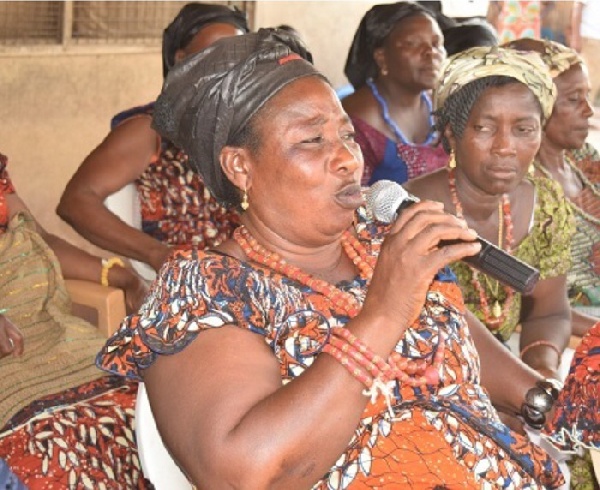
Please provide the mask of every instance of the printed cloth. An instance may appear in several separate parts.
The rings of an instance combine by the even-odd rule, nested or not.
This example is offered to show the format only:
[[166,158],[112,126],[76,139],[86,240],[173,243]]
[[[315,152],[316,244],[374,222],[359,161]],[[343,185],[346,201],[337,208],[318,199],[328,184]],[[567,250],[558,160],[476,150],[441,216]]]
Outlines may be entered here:
[[435,110],[443,107],[448,98],[472,81],[491,76],[505,76],[513,78],[529,87],[540,103],[545,121],[551,116],[556,96],[556,88],[552,80],[549,69],[538,54],[533,52],[523,52],[496,46],[491,47],[476,47],[465,50],[448,58],[444,64],[438,87],[434,91],[434,97],[433,101]]
[[92,325],[70,314],[71,305],[57,258],[35,229],[33,218],[27,213],[18,213],[10,221],[5,194],[15,192],[5,166],[6,158],[0,155],[0,309],[23,333],[25,340],[24,355],[19,358],[10,356],[0,360],[0,457],[26,487],[7,487],[35,490],[55,488],[100,489],[150,488],[141,475],[133,431],[133,415],[138,383],[104,375],[94,366],[94,357],[106,339]]
[[[239,224],[239,214],[234,207],[220,205],[205,186],[202,177],[192,168],[185,153],[168,140],[162,139],[160,143],[160,151],[136,181],[142,217],[142,230],[157,240],[175,247],[194,245],[201,249],[214,247],[230,237],[233,231]],[[131,109],[113,117],[112,128],[132,117],[152,116],[154,109],[154,103]]]
[[437,146],[430,144],[415,144],[401,142],[397,143],[361,119],[353,116],[352,121],[356,134],[356,141],[361,148],[364,160],[364,170],[362,178],[362,185],[370,185],[379,180],[391,180],[401,184],[409,180],[446,166],[449,157],[441,145]]
[[600,154],[591,144],[587,143],[580,149],[567,152],[566,156],[576,168],[583,174],[590,185],[585,184],[581,193],[577,198],[569,200],[576,220],[576,230],[573,238],[572,251],[572,266],[567,275],[570,300],[576,306],[600,306],[600,200],[598,196],[600,189]]
[[[546,178],[531,178],[535,188],[535,206],[530,232],[514,249],[511,254],[539,270],[541,278],[554,277],[568,272],[570,268],[571,238],[574,232],[574,225],[570,208],[563,198],[563,194],[559,184]],[[482,310],[479,293],[472,281],[473,271],[465,262],[455,262],[451,267],[456,274],[468,308],[485,324],[485,317]],[[493,332],[505,342],[511,336],[520,320],[521,302],[521,294],[515,293],[504,322]],[[487,303],[490,307],[497,299],[501,305],[505,304],[507,297],[505,288],[498,284],[495,279],[488,278],[482,272],[479,276]]]
[[[390,412],[382,396],[368,404],[346,451],[316,485],[314,489],[429,488],[461,489],[500,488],[556,488],[563,480],[556,465],[545,452],[521,435],[512,432],[501,423],[484,389],[480,386],[479,359],[465,320],[461,294],[451,273],[447,270],[441,272],[433,282],[420,317],[399,342],[395,350],[407,357],[431,359],[442,341],[445,345],[440,387],[423,389],[391,383],[394,395]],[[335,312],[329,299],[311,289],[265,267],[214,252],[177,251],[163,268],[139,314],[130,316],[108,342],[97,358],[98,365],[109,372],[135,379],[162,355],[173,355],[183,350],[207,329],[233,325],[262,336],[278,362],[283,384],[294,382],[318,358],[332,328],[345,326],[349,318]],[[378,255],[386,229],[370,222],[362,211],[357,214],[356,234],[373,257]],[[366,282],[359,277],[336,285],[363,303],[366,293]]]

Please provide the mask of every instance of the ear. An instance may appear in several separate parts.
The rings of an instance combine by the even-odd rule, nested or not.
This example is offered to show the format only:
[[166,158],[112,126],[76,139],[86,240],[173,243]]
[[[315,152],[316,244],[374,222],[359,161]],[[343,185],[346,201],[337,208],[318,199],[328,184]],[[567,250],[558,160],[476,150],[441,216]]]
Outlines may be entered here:
[[176,65],[180,61],[187,56],[186,52],[182,49],[177,49],[174,56],[174,61]]
[[443,133],[449,144],[453,152],[456,148],[456,139],[453,132],[451,127],[448,123],[445,128]]
[[379,72],[386,72],[387,70],[387,64],[385,59],[384,48],[382,47],[378,47],[380,48],[376,48],[373,52],[373,57],[379,69]]
[[250,178],[252,163],[247,149],[238,147],[226,146],[221,150],[220,159],[220,164],[222,169],[226,176],[234,186],[241,190],[248,190],[250,187]]

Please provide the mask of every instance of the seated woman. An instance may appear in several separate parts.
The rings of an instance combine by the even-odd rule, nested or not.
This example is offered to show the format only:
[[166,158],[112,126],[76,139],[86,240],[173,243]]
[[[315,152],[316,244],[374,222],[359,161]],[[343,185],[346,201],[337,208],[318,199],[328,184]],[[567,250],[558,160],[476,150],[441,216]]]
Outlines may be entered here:
[[406,184],[406,189],[421,198],[441,201],[448,211],[463,219],[485,239],[540,270],[541,277],[532,294],[524,296],[462,262],[454,263],[451,267],[457,275],[467,306],[501,341],[506,342],[520,323],[522,330],[520,341],[520,355],[524,362],[546,376],[560,379],[558,368],[562,353],[571,337],[570,310],[566,292],[566,276],[570,263],[570,239],[573,232],[572,216],[558,184],[544,178],[527,178],[530,165],[539,149],[543,124],[551,114],[555,96],[555,90],[548,70],[536,53],[522,53],[496,47],[481,47],[469,49],[449,59],[434,97],[443,146],[451,153],[450,166]]
[[[237,212],[220,205],[205,188],[202,177],[192,171],[187,161],[187,156],[171,142],[161,137],[150,127],[154,105],[150,104],[118,115],[114,118],[111,131],[101,144],[88,155],[66,187],[56,212],[89,241],[102,248],[147,264],[157,272],[173,246],[190,246],[193,238],[199,248],[214,246],[226,239],[240,222]],[[181,59],[207,47],[220,38],[241,34],[248,31],[245,14],[222,5],[192,3],[184,6],[170,25],[165,29],[163,37],[163,72],[164,76]],[[142,230],[129,226],[105,206],[105,199],[132,182],[136,185],[141,207]]]
[[[96,328],[71,313],[71,303],[62,277],[99,282],[106,275],[109,285],[124,289],[129,311],[139,308],[147,289],[146,283],[131,269],[118,266],[106,268],[99,257],[94,257],[46,231],[37,223],[15,191],[6,169],[6,157],[0,154],[0,284],[0,456],[28,488],[51,488],[54,484],[66,489],[71,481],[83,482],[87,477],[98,489],[100,482],[110,486],[114,480],[109,476],[112,471],[119,482],[124,480],[126,474],[136,482],[139,471],[134,440],[130,436],[133,426],[132,410],[137,392],[137,383],[103,375],[94,365],[94,356],[106,339]],[[122,437],[123,444],[114,445],[113,455],[103,450],[104,444],[112,444],[116,437]],[[93,431],[96,435],[93,441],[89,436]]]
[[[410,208],[391,226],[370,221],[361,192],[362,159],[352,125],[328,81],[306,60],[307,55],[285,34],[263,29],[254,34],[224,39],[172,70],[157,102],[155,128],[182,147],[215,196],[245,210],[232,239],[209,251],[177,251],[165,265],[139,313],[128,318],[98,356],[98,364],[109,372],[143,380],[163,442],[191,481],[203,488],[319,489],[332,488],[499,488],[517,481],[530,488],[555,488],[563,482],[558,468],[545,452],[502,424],[490,400],[531,421],[551,406],[551,383],[516,359],[464,308],[461,294],[446,264],[479,251],[474,232],[460,219],[444,212],[440,203],[422,202]],[[541,395],[545,406],[523,405],[527,393]],[[436,245],[442,238],[459,242],[441,249]],[[505,377],[494,376],[498,365],[503,365]]]
[[586,66],[576,51],[555,42],[525,39],[510,43],[506,46],[520,50],[538,52],[551,71],[557,88],[557,98],[552,115],[549,119],[544,131],[540,150],[534,162],[537,175],[548,177],[560,184],[576,219],[576,231],[572,242],[571,253],[572,265],[567,274],[567,284],[572,307],[573,332],[580,336],[599,320],[585,313],[589,307],[600,307],[600,155],[591,143],[586,143],[590,119],[594,113],[589,97],[590,87]]
[[343,98],[342,105],[351,118],[356,132],[356,139],[360,146],[365,160],[365,168],[362,181],[365,185],[385,178],[401,183],[444,166],[447,161],[447,156],[441,147],[437,147],[437,134],[434,130],[430,99],[428,93],[437,84],[442,62],[445,57],[443,34],[430,11],[412,2],[399,2],[392,4],[376,5],[365,14],[356,33],[346,61],[345,74],[354,87],[355,93]]

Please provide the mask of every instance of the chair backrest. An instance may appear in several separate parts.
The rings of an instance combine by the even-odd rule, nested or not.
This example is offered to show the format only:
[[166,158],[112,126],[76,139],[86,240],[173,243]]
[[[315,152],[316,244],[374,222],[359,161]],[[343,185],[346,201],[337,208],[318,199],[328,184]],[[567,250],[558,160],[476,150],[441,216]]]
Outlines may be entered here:
[[137,396],[135,411],[135,429],[138,448],[138,454],[144,475],[154,486],[156,490],[193,490],[192,486],[174,461],[164,445],[157,429],[145,388],[144,383],[140,383]]
[[[108,209],[130,226],[141,230],[141,217],[140,204],[137,189],[134,182],[126,185],[120,190],[106,198],[105,204]],[[131,260],[132,267],[147,281],[153,281],[156,276],[156,272],[149,265],[142,262]]]

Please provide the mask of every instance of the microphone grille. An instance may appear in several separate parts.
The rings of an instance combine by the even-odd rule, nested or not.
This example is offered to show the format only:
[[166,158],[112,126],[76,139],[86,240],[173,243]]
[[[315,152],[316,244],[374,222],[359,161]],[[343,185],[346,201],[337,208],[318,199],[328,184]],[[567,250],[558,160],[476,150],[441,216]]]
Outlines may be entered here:
[[397,212],[401,204],[406,200],[410,200],[410,195],[402,186],[395,182],[388,180],[379,180],[369,187],[366,196],[367,204],[376,220],[385,223],[389,223],[395,220]]

